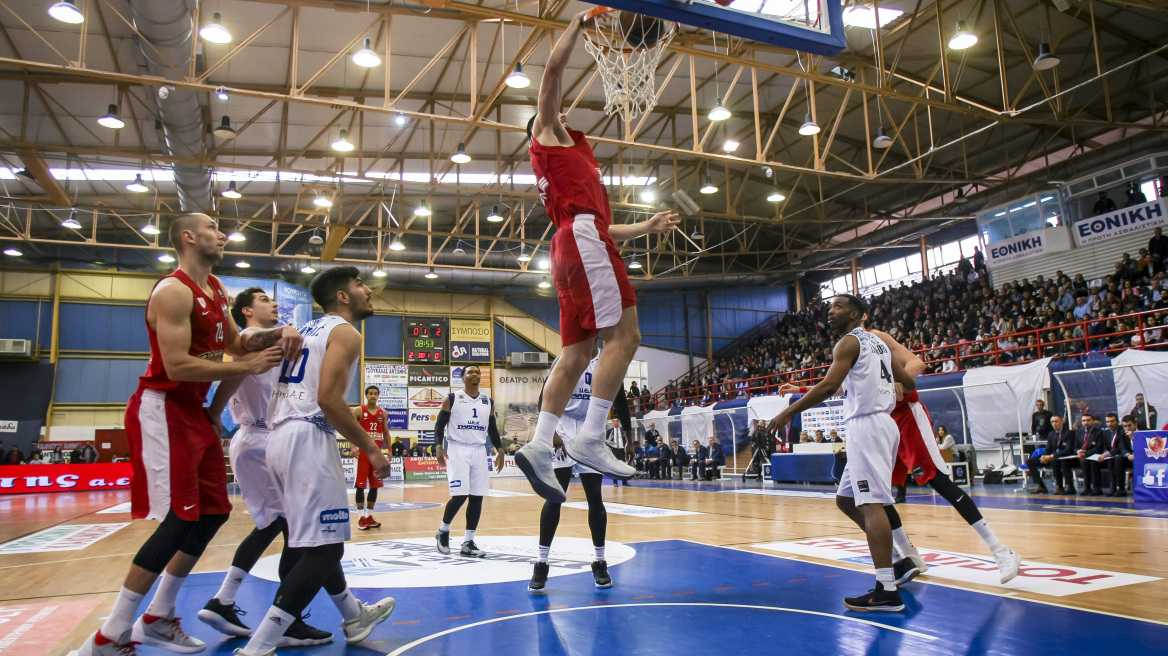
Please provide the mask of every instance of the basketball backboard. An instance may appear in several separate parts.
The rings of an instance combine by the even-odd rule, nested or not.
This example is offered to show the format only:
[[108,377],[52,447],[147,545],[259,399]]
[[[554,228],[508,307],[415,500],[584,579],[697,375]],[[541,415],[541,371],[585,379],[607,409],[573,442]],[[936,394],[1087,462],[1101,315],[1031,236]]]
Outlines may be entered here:
[[737,36],[768,44],[826,56],[834,56],[846,47],[841,0],[730,0],[726,6],[712,0],[605,0],[597,4],[656,17],[713,32]]

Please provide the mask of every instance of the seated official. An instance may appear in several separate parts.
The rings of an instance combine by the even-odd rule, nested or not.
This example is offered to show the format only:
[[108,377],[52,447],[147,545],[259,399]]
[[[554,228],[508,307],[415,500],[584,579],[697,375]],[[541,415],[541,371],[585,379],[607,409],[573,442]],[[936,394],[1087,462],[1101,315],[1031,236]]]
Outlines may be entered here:
[[669,445],[665,444],[663,438],[657,437],[657,444],[658,458],[656,476],[657,479],[671,479],[671,472],[673,457],[673,452]]
[[801,431],[800,436],[799,443],[810,443],[814,441],[811,437],[807,431]]
[[[691,459],[685,448],[676,441],[672,442],[673,454],[672,467],[677,469],[677,479],[681,481],[683,472],[689,465]],[[672,479],[672,470],[669,475]]]
[[829,441],[832,443],[843,443],[844,441],[840,436],[835,428],[830,430],[829,437],[830,437]]
[[1054,481],[1056,486],[1055,495],[1071,494],[1076,494],[1074,473],[1074,469],[1079,468],[1078,452],[1084,443],[1082,433],[1066,427],[1066,421],[1060,417],[1059,424],[1061,428],[1055,431],[1055,449],[1050,463],[1054,473]]
[[[1044,450],[1039,456],[1032,455],[1027,462],[1029,480],[1036,485],[1035,489],[1026,491],[1032,494],[1046,494],[1050,492],[1042,479],[1040,468],[1045,466],[1050,468],[1056,473],[1059,469],[1056,458],[1061,449],[1065,450],[1065,455],[1070,455],[1070,443],[1074,443],[1074,431],[1066,430],[1065,421],[1061,416],[1054,415],[1049,418],[1052,428],[1048,434]],[[1062,494],[1063,486],[1060,475],[1055,474],[1057,493]],[[1074,485],[1072,477],[1071,482],[1071,489]]]
[[1107,454],[1110,458],[1106,461],[1111,481],[1111,487],[1110,496],[1120,497],[1128,495],[1126,484],[1128,470],[1132,470],[1134,465],[1134,457],[1132,437],[1139,428],[1134,416],[1128,415],[1122,418],[1122,427],[1112,435]]
[[[1085,431],[1082,445],[1079,450],[1078,455],[1084,478],[1084,496],[1102,496],[1101,477],[1102,467],[1101,462],[1092,458],[1104,453],[1109,442],[1108,435],[1097,423],[1093,415],[1086,413],[1080,418]],[[1108,413],[1106,421],[1110,422],[1114,419],[1118,427],[1118,421],[1114,413]]]
[[643,471],[648,479],[656,478],[657,466],[659,455],[656,444],[647,444],[645,449],[643,461]]
[[708,455],[708,451],[706,447],[700,445],[699,440],[694,440],[692,444],[692,455],[690,463],[691,480],[696,480],[700,477],[705,478],[705,463]]
[[704,473],[703,478],[707,480],[713,480],[720,477],[720,472],[719,468],[725,466],[725,460],[721,446],[714,437],[709,437],[706,449],[707,453],[704,462]]
[[954,437],[950,434],[944,425],[938,426],[936,436],[940,450],[944,451],[947,449],[951,451],[955,448],[956,444]]

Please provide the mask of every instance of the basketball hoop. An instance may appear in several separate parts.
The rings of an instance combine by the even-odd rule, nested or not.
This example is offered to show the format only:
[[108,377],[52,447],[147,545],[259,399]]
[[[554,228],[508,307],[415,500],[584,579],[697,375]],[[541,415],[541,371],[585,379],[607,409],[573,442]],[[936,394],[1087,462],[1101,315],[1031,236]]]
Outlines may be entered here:
[[585,47],[597,62],[606,95],[606,115],[621,112],[630,120],[653,109],[657,102],[655,78],[657,68],[669,44],[680,28],[677,23],[605,7],[598,7],[588,12],[584,20]]

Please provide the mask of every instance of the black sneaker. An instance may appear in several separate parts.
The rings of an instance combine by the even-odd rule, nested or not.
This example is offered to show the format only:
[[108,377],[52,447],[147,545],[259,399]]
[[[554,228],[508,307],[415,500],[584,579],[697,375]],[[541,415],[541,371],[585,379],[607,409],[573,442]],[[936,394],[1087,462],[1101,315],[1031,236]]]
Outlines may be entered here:
[[895,584],[899,587],[911,581],[918,575],[923,573],[928,570],[923,564],[919,565],[910,557],[905,557],[894,564],[893,571],[895,578]]
[[277,647],[293,647],[323,645],[333,641],[333,634],[307,624],[303,620],[310,615],[307,613],[294,621],[279,640]]
[[844,605],[851,610],[865,612],[903,612],[905,607],[898,590],[885,591],[878,582],[877,588],[871,590],[866,594],[859,597],[844,599]]
[[252,630],[239,619],[239,615],[247,613],[234,604],[229,605],[220,603],[217,598],[213,598],[206,603],[203,609],[198,612],[197,616],[201,621],[222,633],[236,637],[248,637],[252,636]]
[[606,560],[594,561],[591,566],[594,577],[596,587],[602,589],[611,588],[613,584],[612,580],[608,573]]
[[476,546],[473,540],[463,541],[460,551],[460,556],[469,557],[481,558],[485,557],[485,552]]
[[438,552],[445,555],[450,554],[449,539],[450,535],[448,531],[443,531],[439,530],[436,534],[436,544]]
[[549,572],[549,564],[545,562],[536,562],[534,568],[533,574],[530,580],[528,590],[535,592],[542,592],[545,587]]

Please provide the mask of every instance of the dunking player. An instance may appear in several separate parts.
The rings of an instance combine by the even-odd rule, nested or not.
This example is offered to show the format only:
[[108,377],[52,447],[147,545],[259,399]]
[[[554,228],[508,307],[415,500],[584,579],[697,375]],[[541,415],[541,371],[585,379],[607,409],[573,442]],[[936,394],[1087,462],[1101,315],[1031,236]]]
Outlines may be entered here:
[[889,518],[882,506],[893,504],[890,480],[899,437],[897,427],[890,414],[895,404],[894,381],[911,385],[911,378],[891,357],[890,349],[877,337],[860,326],[868,309],[862,300],[850,295],[839,295],[833,301],[827,314],[830,327],[843,335],[834,347],[832,363],[824,379],[770,421],[768,428],[773,433],[787,425],[795,414],[819,404],[843,388],[843,406],[849,443],[848,458],[837,492],[837,506],[850,517],[859,509],[859,520],[866,534],[877,577],[877,586],[865,595],[843,600],[847,608],[859,611],[901,612],[905,608],[895,584],[892,558],[893,544]]
[[[303,341],[295,331],[279,328],[239,333],[233,322],[226,321],[227,299],[221,283],[209,272],[222,259],[226,238],[209,216],[185,213],[172,220],[168,235],[179,259],[179,267],[156,283],[145,308],[151,360],[126,408],[125,425],[132,453],[133,473],[131,491],[132,517],[159,520],[160,524],[138,552],[106,621],[80,648],[81,656],[133,656],[136,642],[182,653],[198,653],[206,644],[186,634],[174,612],[174,603],[183,582],[231,510],[226,487],[226,471],[218,434],[203,404],[212,381],[264,373],[277,365],[286,351],[298,352]],[[145,614],[134,622],[141,601],[161,574],[158,589]],[[223,363],[224,351],[240,358]]]
[[[588,505],[588,522],[594,547],[594,559],[592,565],[595,587],[608,588],[612,586],[605,558],[605,542],[607,523],[607,514],[602,497],[603,475],[583,465],[575,463],[566,453],[564,447],[575,439],[586,416],[592,391],[593,373],[599,361],[596,340],[592,340],[592,357],[585,371],[578,381],[557,428],[557,452],[553,462],[557,479],[566,494],[574,471],[579,474]],[[540,521],[539,553],[529,585],[529,591],[540,592],[544,590],[549,572],[550,549],[560,520],[561,504],[547,499],[542,509]],[[613,402],[613,413],[620,422],[626,435],[631,435],[631,417],[623,387]],[[558,363],[558,359],[551,364],[553,372]]]
[[[231,440],[229,454],[232,470],[255,527],[237,547],[232,563],[217,593],[198,613],[198,618],[222,633],[237,637],[249,637],[253,631],[239,619],[235,598],[241,583],[277,535],[283,535],[284,543],[280,571],[283,575],[292,564],[289,553],[287,524],[279,495],[271,479],[266,458],[266,449],[269,431],[266,419],[269,401],[280,373],[279,367],[267,372],[221,383],[208,410],[214,416],[219,416],[228,399],[232,417],[241,426]],[[270,329],[278,325],[278,304],[259,287],[250,287],[236,296],[231,309],[231,317],[241,329]],[[284,647],[319,645],[332,641],[332,634],[310,626],[298,618],[287,628],[278,645]]]
[[[906,386],[891,415],[898,425],[900,439],[891,481],[894,486],[903,485],[910,471],[918,485],[927,484],[954,507],[978,534],[990,550],[998,566],[1001,584],[1005,584],[1020,573],[1021,557],[1000,542],[970,497],[961,490],[944,472],[944,464],[933,432],[931,419],[914,386]],[[901,556],[893,566],[899,584],[906,583],[926,569],[903,528],[898,528],[899,520],[899,516],[893,522],[894,546]],[[925,366],[922,360],[886,333],[872,330],[889,347],[894,362],[905,370],[912,379],[924,371]],[[890,516],[896,512],[893,506],[889,506]]]
[[636,469],[616,458],[603,440],[606,419],[623,378],[640,342],[635,296],[616,243],[652,233],[665,233],[678,228],[677,214],[663,211],[644,222],[614,226],[607,192],[602,183],[599,166],[583,132],[569,130],[566,115],[561,114],[562,80],[565,67],[582,30],[583,12],[574,17],[552,51],[542,77],[536,115],[528,124],[531,160],[542,201],[557,230],[551,244],[551,269],[560,304],[563,351],[544,388],[544,397],[533,440],[516,454],[516,463],[540,496],[561,504],[566,498],[553,471],[553,436],[575,384],[588,365],[594,336],[602,332],[607,343],[593,378],[593,393],[582,427],[568,449],[571,459],[615,479],[631,479]]
[[[375,506],[378,491],[383,485],[381,479],[375,475],[371,462],[365,452],[359,450],[357,456],[357,465],[355,486],[356,490],[355,501],[360,514],[358,525],[358,530],[368,530],[372,528],[380,528],[381,524],[373,518],[372,511]],[[365,390],[366,403],[353,410],[354,416],[374,441],[379,450],[383,449],[388,440],[387,412],[376,405],[380,394],[378,386],[370,385]]]
[[447,467],[448,488],[451,497],[445,508],[441,524],[436,535],[437,550],[443,554],[450,554],[449,539],[450,525],[464,503],[469,499],[466,514],[466,528],[459,555],[470,557],[484,557],[485,553],[475,544],[474,537],[481,514],[483,499],[489,491],[490,474],[488,470],[486,445],[488,438],[497,451],[495,469],[499,470],[504,460],[500,433],[497,428],[493,401],[480,390],[481,370],[477,365],[467,365],[463,371],[464,390],[450,394],[441,407],[435,427],[435,441],[438,460]]
[[311,283],[311,295],[327,314],[302,326],[303,348],[283,363],[267,414],[272,426],[266,451],[269,468],[287,518],[289,535],[287,543],[295,562],[282,577],[274,602],[244,649],[236,651],[237,656],[271,656],[286,628],[298,618],[323,585],[342,615],[346,644],[357,644],[392,613],[396,602],[390,597],[370,605],[362,604],[349,589],[341,565],[345,542],[350,536],[347,490],[334,430],[367,454],[378,476],[389,476],[390,462],[354,416],[344,398],[361,350],[362,338],[352,324],[372,315],[371,293],[354,267],[337,267],[318,274]]

